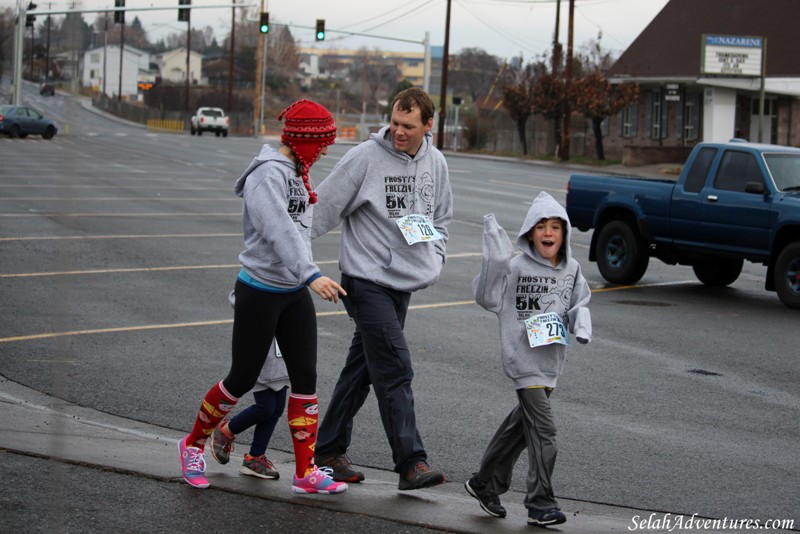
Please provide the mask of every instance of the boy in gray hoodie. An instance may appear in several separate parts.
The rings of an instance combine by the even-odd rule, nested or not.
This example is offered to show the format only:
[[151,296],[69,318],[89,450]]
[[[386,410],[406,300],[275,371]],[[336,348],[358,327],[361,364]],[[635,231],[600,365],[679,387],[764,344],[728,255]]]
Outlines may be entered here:
[[583,344],[591,340],[591,320],[588,305],[591,293],[578,263],[572,256],[569,241],[571,229],[566,210],[549,194],[541,192],[533,202],[516,239],[516,247],[522,253],[515,257],[510,240],[492,213],[484,217],[483,260],[480,273],[472,282],[476,303],[498,316],[500,329],[501,362],[517,393],[518,403],[500,425],[484,453],[478,472],[464,484],[467,492],[478,500],[483,510],[494,517],[505,517],[506,513],[498,498],[510,487],[513,468],[522,451],[527,448],[529,465],[525,506],[528,510],[528,524],[542,526],[564,523],[566,518],[559,508],[550,482],[556,459],[556,432],[549,399],[563,368],[566,350],[572,339]]

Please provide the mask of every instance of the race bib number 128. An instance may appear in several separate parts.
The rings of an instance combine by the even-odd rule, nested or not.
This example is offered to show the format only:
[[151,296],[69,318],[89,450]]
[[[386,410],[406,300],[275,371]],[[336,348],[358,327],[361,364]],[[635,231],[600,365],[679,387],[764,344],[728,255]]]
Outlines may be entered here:
[[443,239],[443,235],[435,228],[429,217],[421,214],[411,214],[395,220],[407,243],[410,245],[420,242],[434,241]]

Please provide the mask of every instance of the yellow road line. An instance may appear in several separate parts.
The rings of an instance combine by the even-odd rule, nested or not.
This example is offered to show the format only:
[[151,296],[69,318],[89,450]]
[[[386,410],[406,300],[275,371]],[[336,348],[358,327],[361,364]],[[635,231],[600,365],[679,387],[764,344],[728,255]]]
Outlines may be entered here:
[[148,235],[144,234],[140,235],[106,235],[84,236],[55,236],[11,237],[0,237],[0,242],[19,241],[56,240],[72,240],[119,239],[135,239],[158,238],[186,238],[229,237],[242,237],[242,232],[234,233],[204,234],[170,234]]
[[[241,264],[227,264],[184,266],[153,267],[147,268],[127,268],[63,271],[45,272],[0,274],[0,278],[24,278],[54,276],[103,274],[133,273],[136,272],[150,272],[213,269],[227,269],[240,268]],[[460,258],[476,256],[480,256],[482,253],[460,253],[449,255],[448,258]],[[338,260],[323,260],[315,262],[318,265],[327,265],[338,264]]]
[[194,216],[199,217],[233,217],[231,216],[241,217],[241,211],[228,213],[148,213],[144,212],[140,213],[66,213],[50,212],[30,213],[8,214],[0,214],[1,218],[30,217],[51,217],[55,218],[60,217],[190,217]]
[[[232,319],[224,320],[181,323],[98,329],[48,333],[0,338],[0,343],[6,343],[72,336],[128,332],[175,328],[224,325],[233,323]],[[410,310],[432,309],[472,305],[476,305],[475,300],[462,300],[458,301],[416,305],[410,306]],[[691,281],[668,282],[644,285],[634,285],[610,287],[593,289],[592,293],[662,286],[677,285],[695,282]],[[317,317],[336,316],[346,315],[346,310],[338,310],[329,312],[317,312]]]

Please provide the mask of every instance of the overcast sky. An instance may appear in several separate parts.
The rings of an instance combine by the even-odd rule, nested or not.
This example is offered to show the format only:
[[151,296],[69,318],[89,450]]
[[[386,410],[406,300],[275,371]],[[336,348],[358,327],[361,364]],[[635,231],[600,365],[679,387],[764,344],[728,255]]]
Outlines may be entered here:
[[[444,44],[447,0],[263,0],[273,24],[282,23],[291,25],[293,34],[301,46],[346,49],[357,49],[363,46],[386,50],[423,51],[422,43],[428,31],[432,47]],[[522,54],[524,58],[531,59],[550,50],[555,29],[557,0],[451,0],[450,54],[468,47],[481,48],[491,54],[506,58]],[[662,9],[669,0],[575,0],[574,45],[576,50],[602,32],[603,48],[620,52],[628,46]],[[126,7],[171,7],[162,11],[139,11],[128,14],[128,21],[135,15],[141,19],[152,42],[170,33],[185,31],[187,24],[176,21],[178,0],[126,0]],[[220,41],[229,33],[232,9],[225,7],[206,8],[192,11],[192,27],[213,26]],[[84,9],[114,6],[113,0],[34,0],[39,9],[63,10],[71,6]],[[569,0],[561,0],[559,40],[566,48]],[[326,19],[327,39],[320,43],[314,41],[313,30],[300,27],[313,27],[317,18]],[[231,0],[192,0],[192,6],[228,6]],[[336,30],[383,36],[391,39],[340,35]],[[238,4],[253,5],[253,13],[258,11],[262,0],[237,0]],[[0,7],[14,7],[17,0],[0,0]],[[95,15],[84,15],[90,23]],[[410,43],[392,39],[415,41]]]

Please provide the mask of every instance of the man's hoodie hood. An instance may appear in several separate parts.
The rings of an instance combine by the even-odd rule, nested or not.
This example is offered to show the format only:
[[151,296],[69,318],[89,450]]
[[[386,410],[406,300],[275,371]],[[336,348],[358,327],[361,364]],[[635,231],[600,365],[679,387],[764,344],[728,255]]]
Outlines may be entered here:
[[426,156],[430,149],[433,143],[433,136],[431,132],[426,133],[423,138],[421,145],[416,153],[413,157],[403,152],[397,151],[394,147],[390,126],[385,126],[377,132],[370,135],[370,140],[375,142],[387,152],[399,158],[406,160],[418,160]]
[[560,204],[549,194],[545,192],[540,192],[531,205],[516,239],[516,247],[524,254],[545,265],[551,265],[549,261],[541,256],[526,236],[537,223],[543,219],[558,218],[564,220],[564,236],[561,251],[561,256],[564,261],[560,263],[558,268],[564,268],[572,257],[570,243],[571,225],[565,208]]

